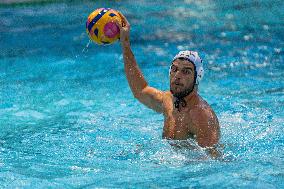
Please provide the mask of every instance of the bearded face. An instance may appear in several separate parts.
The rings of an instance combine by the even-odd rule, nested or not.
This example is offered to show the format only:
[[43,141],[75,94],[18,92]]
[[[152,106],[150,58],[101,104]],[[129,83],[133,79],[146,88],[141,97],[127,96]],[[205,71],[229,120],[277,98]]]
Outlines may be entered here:
[[172,93],[172,94],[176,95],[184,93],[186,91],[193,89],[195,83],[194,76],[195,73],[194,70],[195,69],[193,64],[192,63],[185,59],[176,59],[172,64],[170,72],[170,90]]

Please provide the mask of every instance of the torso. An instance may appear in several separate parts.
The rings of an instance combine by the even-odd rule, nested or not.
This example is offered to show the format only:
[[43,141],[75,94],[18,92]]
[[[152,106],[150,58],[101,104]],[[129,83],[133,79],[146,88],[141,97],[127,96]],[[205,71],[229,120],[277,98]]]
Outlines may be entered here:
[[208,112],[208,108],[212,111],[212,115],[216,116],[215,115],[215,114],[208,104],[196,93],[188,98],[186,98],[187,104],[187,106],[180,109],[180,111],[179,112],[177,108],[174,108],[173,103],[174,98],[170,92],[166,92],[163,100],[164,112],[164,118],[165,116],[164,122],[163,137],[166,138],[178,140],[185,140],[191,138],[195,138],[196,133],[198,128],[193,124],[193,122],[195,118],[191,116],[190,112],[193,108],[197,108],[201,115],[205,108]]

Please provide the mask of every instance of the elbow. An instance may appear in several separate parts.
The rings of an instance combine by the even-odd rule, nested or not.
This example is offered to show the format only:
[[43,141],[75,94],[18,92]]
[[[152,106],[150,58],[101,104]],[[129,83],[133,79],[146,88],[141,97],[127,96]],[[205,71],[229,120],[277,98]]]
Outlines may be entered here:
[[140,101],[141,101],[144,95],[143,94],[143,89],[144,89],[146,88],[140,89],[136,88],[132,90],[132,91],[134,98],[135,98]]
[[135,98],[140,101],[142,94],[141,92],[133,92],[133,94],[134,98]]

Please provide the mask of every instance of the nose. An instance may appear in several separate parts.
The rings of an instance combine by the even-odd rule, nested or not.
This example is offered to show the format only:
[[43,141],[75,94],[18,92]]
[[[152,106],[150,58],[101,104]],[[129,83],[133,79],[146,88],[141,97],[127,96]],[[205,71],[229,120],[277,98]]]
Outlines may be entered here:
[[176,74],[172,76],[171,79],[172,82],[180,82],[181,78],[179,75]]
[[175,78],[177,79],[181,79],[181,71],[179,70],[177,70],[175,74]]

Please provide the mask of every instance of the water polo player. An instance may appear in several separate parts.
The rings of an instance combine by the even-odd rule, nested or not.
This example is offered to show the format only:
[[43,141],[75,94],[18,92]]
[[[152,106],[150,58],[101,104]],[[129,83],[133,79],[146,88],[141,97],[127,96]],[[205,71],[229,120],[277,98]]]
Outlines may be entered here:
[[170,91],[161,91],[149,86],[137,64],[130,46],[130,25],[125,17],[121,14],[122,20],[122,24],[116,23],[119,25],[120,33],[120,40],[123,52],[125,73],[132,92],[135,98],[148,107],[164,115],[164,119],[163,138],[175,140],[185,140],[191,138],[195,139],[199,146],[203,147],[209,150],[210,154],[214,157],[218,156],[218,151],[214,148],[218,143],[220,136],[220,130],[217,116],[207,102],[198,95],[198,85],[203,75],[203,68],[202,61],[197,52],[189,51],[181,51],[174,57],[170,67]]

